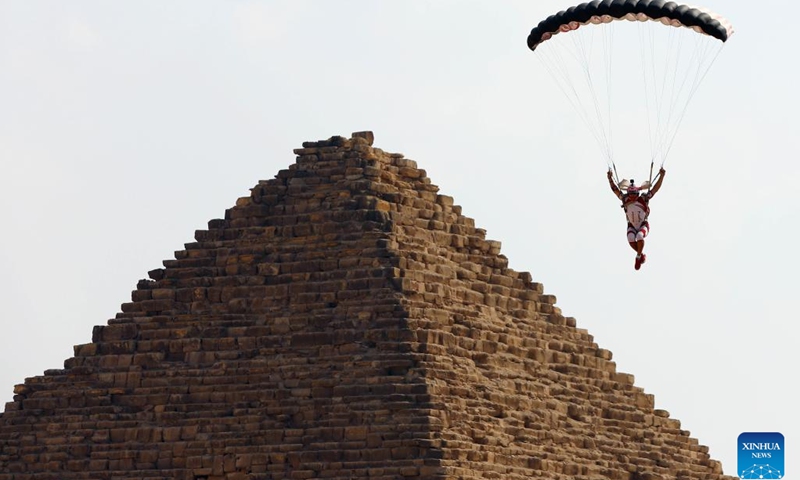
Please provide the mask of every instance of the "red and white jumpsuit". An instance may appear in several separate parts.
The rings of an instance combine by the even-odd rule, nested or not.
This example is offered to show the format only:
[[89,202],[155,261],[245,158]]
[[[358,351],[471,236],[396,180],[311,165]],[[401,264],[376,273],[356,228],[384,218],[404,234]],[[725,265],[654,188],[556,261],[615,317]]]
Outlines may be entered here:
[[646,237],[649,231],[649,224],[647,220],[650,212],[648,203],[652,196],[650,192],[639,195],[634,199],[629,201],[627,198],[623,197],[623,207],[628,221],[627,230],[627,237],[629,242],[633,243],[637,241],[642,240]]

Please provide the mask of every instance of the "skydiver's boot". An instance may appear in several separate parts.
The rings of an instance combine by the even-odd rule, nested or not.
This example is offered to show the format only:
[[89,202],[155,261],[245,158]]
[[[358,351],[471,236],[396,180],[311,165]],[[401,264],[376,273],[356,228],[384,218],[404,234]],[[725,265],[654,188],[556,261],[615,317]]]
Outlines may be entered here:
[[646,256],[643,252],[641,255],[640,266],[644,264],[646,261]]
[[643,261],[644,255],[639,255],[637,254],[635,261],[635,270],[639,270]]

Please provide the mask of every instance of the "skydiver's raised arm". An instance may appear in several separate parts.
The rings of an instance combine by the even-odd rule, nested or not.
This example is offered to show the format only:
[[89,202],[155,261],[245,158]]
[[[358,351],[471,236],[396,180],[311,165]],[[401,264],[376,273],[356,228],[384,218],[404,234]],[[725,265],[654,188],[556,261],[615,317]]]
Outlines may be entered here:
[[608,169],[607,175],[609,182],[611,188],[615,195],[620,199],[622,199],[622,192],[618,186],[616,184],[613,179],[612,169]]
[[658,179],[655,184],[650,190],[650,195],[651,197],[655,195],[659,189],[660,189],[664,179],[665,173],[665,171],[663,167],[659,169],[659,175]]

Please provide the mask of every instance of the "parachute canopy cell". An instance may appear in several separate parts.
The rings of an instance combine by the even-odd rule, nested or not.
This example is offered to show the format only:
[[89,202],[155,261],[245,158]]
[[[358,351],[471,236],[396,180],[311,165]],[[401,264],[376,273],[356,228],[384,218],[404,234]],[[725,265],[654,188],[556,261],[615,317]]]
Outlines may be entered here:
[[542,43],[560,32],[575,30],[583,25],[608,23],[619,20],[642,21],[657,21],[667,25],[690,28],[700,33],[708,35],[724,42],[733,34],[733,29],[729,21],[717,14],[701,7],[693,7],[663,0],[596,0],[571,7],[548,17],[531,30],[527,40],[528,47],[533,51]]

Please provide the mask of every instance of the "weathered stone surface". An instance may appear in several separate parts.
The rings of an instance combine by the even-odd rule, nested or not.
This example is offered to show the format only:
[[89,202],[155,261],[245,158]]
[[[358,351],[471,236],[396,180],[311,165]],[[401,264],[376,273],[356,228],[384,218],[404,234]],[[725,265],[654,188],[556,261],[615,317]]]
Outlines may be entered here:
[[492,241],[410,160],[372,147],[372,132],[302,144],[295,164],[257,185],[181,250],[138,283],[130,302],[106,325],[94,328],[91,344],[76,346],[62,369],[50,370],[17,386],[0,419],[0,480],[92,479],[217,480],[331,478],[396,479],[724,479],[719,463],[664,410],[654,410],[654,398],[634,385],[634,375],[618,372],[609,352],[555,306],[556,299],[526,272],[511,271],[497,241]]

